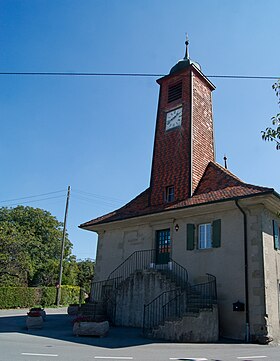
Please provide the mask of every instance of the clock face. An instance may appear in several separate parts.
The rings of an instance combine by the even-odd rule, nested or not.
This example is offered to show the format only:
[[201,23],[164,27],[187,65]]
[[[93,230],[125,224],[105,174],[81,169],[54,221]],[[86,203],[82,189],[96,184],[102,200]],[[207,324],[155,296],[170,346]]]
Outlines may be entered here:
[[182,118],[182,107],[181,107],[168,112],[167,111],[166,118],[166,125],[165,129],[166,131],[171,129],[177,127],[181,126]]

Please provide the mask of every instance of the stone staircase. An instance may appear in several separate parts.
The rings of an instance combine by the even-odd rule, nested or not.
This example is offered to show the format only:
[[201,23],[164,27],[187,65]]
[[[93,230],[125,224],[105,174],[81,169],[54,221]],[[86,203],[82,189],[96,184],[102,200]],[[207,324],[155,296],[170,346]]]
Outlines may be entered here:
[[170,280],[168,276],[155,269],[136,271],[121,283],[111,299],[115,307],[114,322],[117,326],[139,327],[143,327],[143,321],[144,305],[152,300],[164,292],[174,291],[180,286],[174,281]]
[[189,342],[217,342],[219,338],[219,333],[218,312],[217,305],[213,305],[212,309],[201,309],[195,312],[188,312],[180,317],[171,317],[167,319],[161,324],[146,331],[145,336],[149,338],[158,339],[163,339],[167,341],[188,343]]
[[[216,304],[216,280],[214,276],[208,274],[204,283],[189,285],[187,270],[170,258],[169,263],[162,265],[155,264],[155,250],[145,250],[137,251],[132,254],[113,271],[109,275],[107,279],[103,281],[93,282],[91,292],[91,304],[83,305],[82,313],[93,316],[99,320],[108,319],[111,323],[119,326],[142,327],[145,336],[176,341],[185,340],[209,340],[216,341],[218,326],[218,316]],[[210,334],[204,337],[198,331],[202,324],[208,325],[213,335],[212,340]],[[169,334],[168,330],[173,330]]]
[[97,302],[95,302],[82,304],[79,308],[78,312],[78,316],[90,316],[91,319],[96,322],[100,322],[108,320],[108,317],[105,303],[101,301]]
[[189,285],[184,289],[179,290],[172,299],[168,299],[164,293],[145,306],[143,328],[144,336],[151,338],[157,338],[177,342],[213,342],[217,341],[219,336],[218,319],[218,313],[216,301],[216,282],[215,277],[211,275],[207,275],[207,280],[203,283],[193,285]]

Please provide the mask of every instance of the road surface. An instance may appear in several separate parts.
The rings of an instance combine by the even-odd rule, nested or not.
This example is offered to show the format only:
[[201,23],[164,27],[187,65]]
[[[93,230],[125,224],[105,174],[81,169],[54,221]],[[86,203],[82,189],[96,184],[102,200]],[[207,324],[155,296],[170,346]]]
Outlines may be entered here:
[[47,309],[47,317],[42,330],[27,330],[25,324],[27,310],[0,310],[0,361],[7,361],[103,361],[125,360],[142,361],[165,361],[176,360],[201,361],[280,361],[280,347],[226,342],[222,342],[214,344],[191,344],[183,343],[179,344],[162,342],[143,338],[140,329],[122,328],[111,328],[108,336],[103,338],[89,337],[77,337],[72,334],[72,317],[68,316],[64,307],[59,309]]

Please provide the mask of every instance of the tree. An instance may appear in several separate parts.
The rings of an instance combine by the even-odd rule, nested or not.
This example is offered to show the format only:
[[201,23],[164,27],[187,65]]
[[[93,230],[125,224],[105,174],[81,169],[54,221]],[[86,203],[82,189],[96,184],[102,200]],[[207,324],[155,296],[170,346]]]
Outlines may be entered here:
[[28,270],[30,266],[30,259],[24,250],[24,245],[25,237],[16,225],[12,225],[8,222],[5,221],[0,223],[0,282],[2,286],[6,286],[27,285],[28,281],[27,278]]
[[63,283],[68,284],[76,285],[81,287],[88,292],[90,292],[91,283],[94,273],[94,267],[95,263],[91,259],[79,260],[77,261],[75,256],[71,256],[64,265]]
[[[47,211],[30,207],[18,206],[14,208],[0,208],[0,285],[13,286],[54,286],[58,280],[61,249],[61,244],[63,233],[63,224]],[[63,273],[62,284],[74,285],[81,286],[89,292],[91,280],[94,272],[94,262],[89,259],[77,261],[76,256],[71,254],[72,245],[66,233],[63,267]]]
[[[0,252],[0,282],[3,282],[17,285],[20,282],[29,286],[34,286],[41,285],[50,286],[55,284],[58,278],[60,254],[61,250],[62,228],[63,224],[48,212],[37,208],[18,206],[14,208],[0,208],[0,239],[1,243]],[[67,259],[71,253],[72,244],[66,235],[64,258]]]
[[[280,151],[280,113],[276,114],[278,115],[272,117],[271,119],[274,127],[267,127],[265,131],[262,131],[262,139],[270,141],[274,141],[276,144],[276,149]],[[278,104],[280,104],[280,78],[272,87],[275,91],[278,99]]]
[[78,261],[77,263],[79,271],[77,276],[78,284],[82,287],[88,292],[90,292],[92,278],[94,274],[94,268],[95,264],[92,260],[88,259],[84,259],[86,260]]

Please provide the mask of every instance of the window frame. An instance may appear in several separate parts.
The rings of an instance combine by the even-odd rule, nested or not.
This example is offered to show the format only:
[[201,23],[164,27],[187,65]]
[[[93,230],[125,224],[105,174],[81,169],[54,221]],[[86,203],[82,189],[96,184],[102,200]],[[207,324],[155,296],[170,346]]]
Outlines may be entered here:
[[[212,223],[201,223],[203,224],[198,224],[197,246],[197,249],[208,249],[213,248],[213,244],[212,240],[213,236]],[[203,229],[203,232],[201,232],[201,229]],[[202,240],[202,236],[203,234],[203,238]]]
[[165,194],[165,200],[167,203],[171,203],[171,202],[175,201],[175,188],[172,184],[171,186],[166,187]]
[[[186,223],[186,250],[189,251],[197,250],[214,249],[222,247],[222,222],[221,218],[210,221],[202,223]],[[200,248],[200,236],[199,234],[200,230],[199,226],[202,226],[209,225],[211,226],[211,240],[208,240],[208,242],[204,242],[207,247]]]

